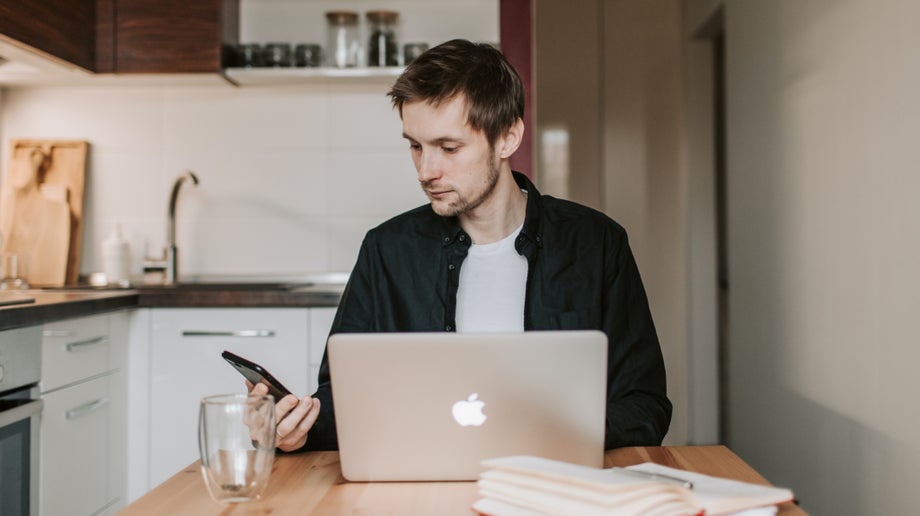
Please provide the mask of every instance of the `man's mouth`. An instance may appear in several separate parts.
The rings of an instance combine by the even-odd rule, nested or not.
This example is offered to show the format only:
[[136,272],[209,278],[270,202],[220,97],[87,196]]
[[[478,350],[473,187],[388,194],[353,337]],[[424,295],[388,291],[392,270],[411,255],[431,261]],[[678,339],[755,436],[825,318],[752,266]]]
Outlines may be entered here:
[[425,189],[426,194],[432,199],[440,199],[444,197],[452,191],[448,189]]

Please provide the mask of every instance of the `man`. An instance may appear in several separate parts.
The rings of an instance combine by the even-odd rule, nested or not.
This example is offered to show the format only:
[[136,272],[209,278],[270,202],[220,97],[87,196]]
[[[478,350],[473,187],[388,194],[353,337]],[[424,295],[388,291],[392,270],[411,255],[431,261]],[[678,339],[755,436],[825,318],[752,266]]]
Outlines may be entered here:
[[[666,396],[665,374],[661,352],[642,283],[623,228],[601,213],[577,204],[541,195],[526,177],[511,170],[509,160],[523,139],[524,90],[518,75],[500,52],[487,45],[454,40],[431,49],[409,65],[388,94],[399,113],[419,182],[431,203],[395,217],[367,233],[330,332],[463,331],[499,331],[600,329],[608,336],[608,379],[605,447],[660,444],[670,423],[671,405]],[[277,403],[279,448],[286,451],[301,449],[333,449],[337,446],[329,370],[324,356],[316,394],[298,400],[291,394]]]

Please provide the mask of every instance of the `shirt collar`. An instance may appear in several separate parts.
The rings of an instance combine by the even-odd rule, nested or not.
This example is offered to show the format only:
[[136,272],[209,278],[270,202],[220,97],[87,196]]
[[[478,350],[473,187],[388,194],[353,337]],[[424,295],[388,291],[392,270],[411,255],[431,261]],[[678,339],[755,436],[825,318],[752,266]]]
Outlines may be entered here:
[[[541,195],[532,182],[522,173],[511,171],[518,186],[527,193],[525,218],[516,248],[521,251],[520,243],[528,241],[539,247],[543,246],[541,220],[541,210],[539,199]],[[438,217],[441,221],[441,244],[445,247],[457,242],[470,245],[470,238],[460,227],[457,217]]]
[[[527,203],[524,223],[519,239],[523,238],[529,241],[538,247],[542,247],[543,243],[542,232],[542,211],[540,201],[541,194],[536,188],[534,184],[524,175],[517,172],[513,172],[513,176],[519,187],[527,192]],[[518,248],[520,252],[520,246]]]

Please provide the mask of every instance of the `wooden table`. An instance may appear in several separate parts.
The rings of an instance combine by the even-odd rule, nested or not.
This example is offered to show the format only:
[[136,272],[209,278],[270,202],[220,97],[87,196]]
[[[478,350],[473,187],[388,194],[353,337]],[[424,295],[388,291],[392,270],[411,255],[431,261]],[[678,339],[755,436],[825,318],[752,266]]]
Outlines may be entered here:
[[[232,505],[218,504],[210,499],[204,485],[198,461],[192,464],[127,507],[120,515],[142,515],[159,514],[180,515],[273,515],[405,514],[474,515],[470,507],[478,498],[475,482],[404,482],[370,483],[348,482],[341,475],[337,452],[313,452],[301,454],[277,456],[267,491],[261,501]],[[769,484],[763,477],[725,446],[622,447],[606,453],[605,466],[626,466],[650,461],[672,467],[760,484]],[[792,503],[780,507],[779,515],[787,516],[806,514]]]

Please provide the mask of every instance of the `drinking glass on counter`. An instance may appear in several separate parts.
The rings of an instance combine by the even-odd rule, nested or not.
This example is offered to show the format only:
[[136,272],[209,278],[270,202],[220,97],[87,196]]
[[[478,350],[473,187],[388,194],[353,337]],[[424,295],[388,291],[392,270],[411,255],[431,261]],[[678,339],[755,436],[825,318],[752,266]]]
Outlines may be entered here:
[[16,253],[4,252],[0,254],[0,290],[17,290],[28,289],[29,285],[25,278],[24,265],[24,258]]
[[211,498],[220,503],[237,503],[258,499],[267,487],[274,459],[276,439],[276,424],[274,412],[274,399],[271,395],[257,396],[239,394],[210,396],[201,399],[199,422],[199,444],[203,477]]

